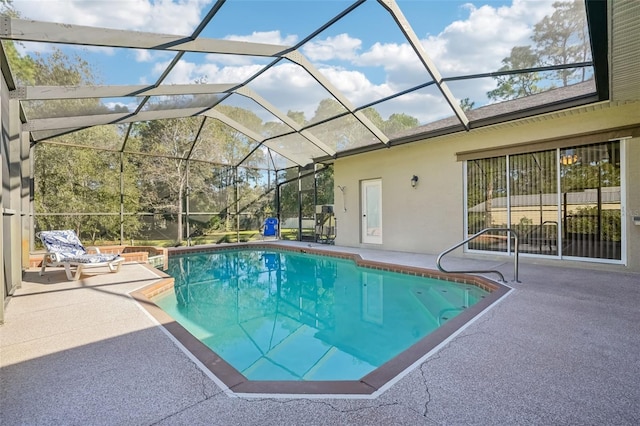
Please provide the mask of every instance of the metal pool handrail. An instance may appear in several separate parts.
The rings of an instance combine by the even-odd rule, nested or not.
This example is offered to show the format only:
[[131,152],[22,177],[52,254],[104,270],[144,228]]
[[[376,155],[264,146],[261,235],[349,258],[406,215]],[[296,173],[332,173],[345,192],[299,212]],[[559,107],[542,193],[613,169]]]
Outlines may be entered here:
[[499,275],[502,283],[506,281],[502,273],[496,270],[465,270],[449,271],[444,269],[441,265],[441,261],[443,256],[478,237],[490,231],[504,231],[508,233],[509,242],[511,239],[511,234],[513,234],[515,243],[514,250],[514,281],[519,283],[518,276],[519,242],[517,233],[512,228],[486,228],[457,244],[439,254],[436,261],[436,265],[441,272],[448,273],[494,273]]

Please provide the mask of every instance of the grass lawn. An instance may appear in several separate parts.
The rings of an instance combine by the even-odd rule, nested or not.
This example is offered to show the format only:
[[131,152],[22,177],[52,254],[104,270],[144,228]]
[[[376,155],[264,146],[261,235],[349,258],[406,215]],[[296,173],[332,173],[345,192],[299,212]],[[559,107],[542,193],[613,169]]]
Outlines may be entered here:
[[[239,240],[237,231],[221,232],[217,232],[191,238],[191,245],[196,245],[215,244],[254,241],[258,241],[262,240],[262,236],[258,230],[239,231]],[[133,245],[165,247],[173,247],[177,245],[175,240],[136,240],[132,240]],[[297,240],[298,229],[281,229],[281,239],[286,240]],[[181,245],[186,246],[188,241],[184,240]]]

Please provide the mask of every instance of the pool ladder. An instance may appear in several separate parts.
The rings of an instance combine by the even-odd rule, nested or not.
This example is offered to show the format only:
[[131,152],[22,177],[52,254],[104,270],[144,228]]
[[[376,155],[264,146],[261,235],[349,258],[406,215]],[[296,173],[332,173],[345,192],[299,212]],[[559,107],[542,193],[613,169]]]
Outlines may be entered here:
[[441,265],[441,261],[444,256],[463,245],[488,232],[493,231],[503,231],[508,233],[508,240],[510,243],[512,235],[514,238],[514,282],[520,282],[518,279],[518,268],[519,246],[518,234],[512,228],[497,228],[489,227],[491,228],[486,228],[457,244],[444,251],[437,257],[436,264],[440,271],[446,273],[493,273],[499,275],[501,282],[507,282],[501,272],[497,270],[459,270],[453,271],[445,270]]

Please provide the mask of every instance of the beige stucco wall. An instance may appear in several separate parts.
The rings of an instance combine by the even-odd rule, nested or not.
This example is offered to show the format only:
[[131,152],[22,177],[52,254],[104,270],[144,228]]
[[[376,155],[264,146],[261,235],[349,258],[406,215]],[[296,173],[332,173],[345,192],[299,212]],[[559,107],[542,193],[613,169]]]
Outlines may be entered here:
[[[553,138],[565,138],[575,135],[640,124],[640,103],[609,104],[605,103],[517,121],[380,150],[336,160],[334,169],[336,218],[338,226],[336,245],[437,254],[464,239],[463,162],[457,161],[456,153],[501,146],[541,141]],[[640,137],[625,141],[626,167],[625,192],[626,199],[625,220],[627,227],[627,262],[630,270],[640,271],[640,226],[634,225],[631,216],[640,214]],[[361,244],[360,181],[375,178],[382,179],[383,205],[383,245]],[[420,177],[416,188],[411,188],[410,179],[414,174]],[[342,193],[338,186],[345,187]]]

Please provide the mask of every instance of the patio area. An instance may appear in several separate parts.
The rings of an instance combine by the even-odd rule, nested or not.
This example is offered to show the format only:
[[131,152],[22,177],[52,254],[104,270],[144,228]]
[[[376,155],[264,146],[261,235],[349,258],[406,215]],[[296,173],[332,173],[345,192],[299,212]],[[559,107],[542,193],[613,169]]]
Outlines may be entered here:
[[[508,282],[515,290],[479,317],[417,367],[411,370],[376,398],[249,396],[229,395],[196,359],[180,349],[169,334],[139,306],[129,293],[162,279],[162,272],[136,262],[125,263],[118,274],[91,272],[78,281],[68,282],[62,269],[39,276],[36,268],[26,271],[22,286],[9,301],[0,334],[0,420],[3,425],[81,424],[86,425],[301,425],[410,425],[529,424],[634,425],[640,423],[640,340],[638,336],[640,288],[640,274],[625,272],[623,266],[574,262],[572,268],[534,258],[520,258],[519,283]],[[359,253],[364,259],[436,269],[434,256],[293,242],[280,243]],[[462,258],[451,255],[442,262],[449,269],[499,269],[509,281],[513,278],[513,259],[504,257]]]

